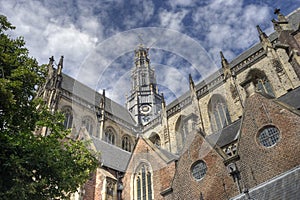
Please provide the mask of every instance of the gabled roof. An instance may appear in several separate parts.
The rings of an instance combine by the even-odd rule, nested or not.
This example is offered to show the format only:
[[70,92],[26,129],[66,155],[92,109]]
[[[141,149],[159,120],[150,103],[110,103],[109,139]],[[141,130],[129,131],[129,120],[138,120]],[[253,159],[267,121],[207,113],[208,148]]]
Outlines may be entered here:
[[131,153],[126,151],[119,148],[114,145],[109,144],[97,138],[93,137],[92,136],[92,141],[97,151],[100,152],[101,157],[101,161],[103,165],[109,168],[117,170],[121,172],[125,172],[128,163],[131,155]]
[[[300,196],[300,166],[299,166],[295,168],[269,180],[268,181],[250,189],[249,192],[250,199],[256,200],[273,199],[298,199]],[[246,200],[248,199],[245,194],[241,194],[237,196],[232,198],[230,199],[232,200]]]
[[[71,77],[65,74],[63,74],[63,79],[61,87],[65,90],[71,93],[76,96],[77,96],[91,104],[97,106],[99,106],[100,100],[103,96],[99,93]],[[136,123],[127,109],[123,106],[106,97],[105,100],[105,111],[110,113],[115,116],[132,125],[135,125]]]
[[225,127],[221,130],[217,132],[207,136],[206,139],[213,147],[216,144],[220,147],[226,146],[236,140],[237,140],[239,132],[241,121],[241,119],[236,120],[236,121]]
[[173,154],[170,152],[164,149],[160,148],[152,143],[149,139],[145,138],[140,138],[142,139],[152,148],[155,153],[156,153],[167,163],[171,162],[178,159],[179,157],[177,155]]
[[287,93],[279,98],[278,99],[278,100],[283,102],[297,109],[300,109],[300,87],[297,88]]

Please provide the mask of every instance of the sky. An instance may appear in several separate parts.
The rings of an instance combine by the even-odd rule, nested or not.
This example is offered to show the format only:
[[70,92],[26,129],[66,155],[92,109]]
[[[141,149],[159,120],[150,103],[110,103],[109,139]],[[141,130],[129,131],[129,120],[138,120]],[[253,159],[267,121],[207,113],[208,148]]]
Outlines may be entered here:
[[300,5],[300,0],[287,0],[283,1],[261,0],[248,1],[238,0],[148,0],[43,0],[0,0],[0,14],[5,15],[16,28],[13,32],[9,33],[12,37],[23,36],[31,56],[37,59],[40,65],[48,63],[49,57],[54,56],[56,65],[59,61],[60,56],[64,55],[64,67],[63,72],[73,77],[79,81],[98,91],[106,90],[106,96],[123,105],[130,90],[130,77],[134,56],[133,51],[141,43],[150,49],[149,54],[152,68],[156,70],[156,77],[160,92],[164,93],[167,104],[188,90],[188,74],[192,75],[196,84],[220,67],[220,50],[229,61],[233,59],[245,50],[259,42],[256,25],[260,25],[261,29],[268,34],[274,32],[271,20],[276,17],[273,13],[275,8],[280,8],[282,13],[286,15],[297,9]]

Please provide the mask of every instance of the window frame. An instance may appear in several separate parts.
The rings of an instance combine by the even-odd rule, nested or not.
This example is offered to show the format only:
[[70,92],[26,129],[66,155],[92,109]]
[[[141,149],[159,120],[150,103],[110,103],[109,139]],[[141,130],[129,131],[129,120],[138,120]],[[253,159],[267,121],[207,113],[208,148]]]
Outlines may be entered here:
[[66,106],[62,108],[62,113],[64,114],[65,118],[64,117],[64,122],[63,124],[65,129],[69,129],[72,128],[74,118],[74,114],[71,107],[67,106]]
[[[104,141],[110,144],[115,145],[116,143],[116,134],[115,130],[111,127],[109,127],[105,129],[104,134],[104,139],[105,139]],[[109,138],[107,134],[109,133],[109,135],[110,133]]]
[[135,199],[140,200],[153,200],[154,195],[153,192],[153,173],[150,165],[144,162],[140,164],[139,165],[135,171],[133,180],[134,186],[133,188],[134,192]]
[[127,135],[126,135],[122,137],[122,149],[126,151],[131,152],[132,150],[132,143],[130,137]]
[[92,135],[93,135],[94,131],[95,124],[93,119],[91,118],[93,117],[91,117],[87,115],[88,116],[84,116],[82,119],[82,126],[84,126],[89,134]]
[[[208,168],[206,162],[203,160],[198,160],[196,161],[191,165],[190,170],[191,177],[196,181],[200,181],[204,179],[206,176]],[[198,167],[200,167],[199,171],[195,172],[194,173],[195,167],[198,165],[202,165]],[[199,178],[195,177],[195,174],[199,174],[200,172],[200,176]],[[204,166],[206,168],[201,168]]]
[[208,105],[208,112],[210,123],[211,128],[212,132],[216,132],[221,130],[232,122],[227,103],[225,99],[222,95],[218,94],[213,94],[210,99]]
[[[276,126],[272,125],[268,125],[263,127],[258,131],[256,138],[259,145],[265,148],[271,148],[277,145],[281,138],[281,133],[279,129]],[[276,137],[274,141],[274,132],[269,132],[272,130],[270,129],[277,130],[275,131]],[[262,139],[262,134],[269,134],[265,136]],[[271,134],[273,135],[270,135]]]

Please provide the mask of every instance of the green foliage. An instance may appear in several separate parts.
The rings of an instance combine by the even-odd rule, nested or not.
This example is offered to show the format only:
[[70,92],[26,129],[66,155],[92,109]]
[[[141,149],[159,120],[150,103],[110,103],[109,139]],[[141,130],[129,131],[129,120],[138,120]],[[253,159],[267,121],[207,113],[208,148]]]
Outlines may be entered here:
[[[7,20],[5,16],[0,16],[0,168],[0,199],[51,199],[55,198],[64,199],[68,199],[71,193],[73,192],[88,179],[97,166],[97,160],[88,150],[82,141],[74,141],[66,136],[70,133],[64,129],[62,124],[63,120],[63,116],[58,113],[54,114],[49,113],[46,108],[39,99],[35,98],[37,92],[36,88],[44,82],[46,71],[46,66],[39,66],[35,59],[29,57],[28,50],[24,47],[25,43],[22,37],[14,39],[10,38],[4,31],[15,29]],[[52,133],[47,136],[33,134],[36,128],[46,127]]]

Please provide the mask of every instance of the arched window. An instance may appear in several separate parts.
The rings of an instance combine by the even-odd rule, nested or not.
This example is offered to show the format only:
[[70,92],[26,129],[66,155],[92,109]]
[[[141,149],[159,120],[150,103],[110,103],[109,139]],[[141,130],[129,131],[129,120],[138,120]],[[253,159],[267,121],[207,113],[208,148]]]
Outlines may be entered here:
[[122,140],[122,148],[123,150],[131,152],[131,144],[129,136],[124,136]]
[[151,200],[153,199],[152,188],[152,175],[150,170],[148,166],[144,163],[142,164],[141,164],[136,172],[135,180],[136,186],[135,185],[136,195],[136,199],[139,200]]
[[93,123],[94,125],[92,118],[88,116],[85,116],[82,121],[82,127],[83,125],[91,136],[93,133]]
[[209,115],[211,126],[213,132],[220,130],[224,127],[231,123],[231,121],[230,117],[226,103],[224,99],[221,95],[217,94],[214,94],[211,98],[208,105]]
[[156,133],[152,133],[153,135],[149,137],[149,139],[152,143],[158,147],[162,146],[161,145],[161,141],[159,135]]
[[107,128],[105,131],[105,141],[110,144],[113,144],[114,146],[115,142],[115,136],[114,132],[112,128]]
[[181,152],[181,151],[183,148],[185,142],[186,136],[184,130],[183,119],[186,117],[184,116],[180,116],[177,120],[175,126],[175,130],[177,146],[177,152]]
[[246,78],[246,80],[250,80],[254,83],[256,90],[257,91],[263,93],[268,94],[273,97],[275,97],[272,87],[267,77],[264,72],[258,69],[251,69],[247,75]]
[[72,128],[73,118],[72,109],[68,107],[66,107],[62,109],[62,113],[63,112],[65,116],[64,125],[65,129],[67,129]]

